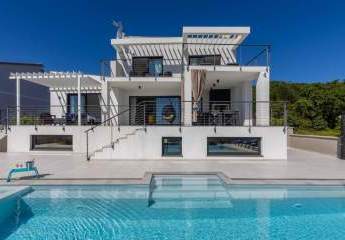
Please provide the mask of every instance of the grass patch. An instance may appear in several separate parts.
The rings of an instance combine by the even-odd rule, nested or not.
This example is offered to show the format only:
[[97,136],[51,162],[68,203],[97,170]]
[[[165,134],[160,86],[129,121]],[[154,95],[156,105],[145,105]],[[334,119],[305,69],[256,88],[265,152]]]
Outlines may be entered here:
[[326,136],[339,137],[340,135],[340,129],[326,129],[322,130],[308,129],[294,129],[294,133],[296,134],[307,135],[311,135]]

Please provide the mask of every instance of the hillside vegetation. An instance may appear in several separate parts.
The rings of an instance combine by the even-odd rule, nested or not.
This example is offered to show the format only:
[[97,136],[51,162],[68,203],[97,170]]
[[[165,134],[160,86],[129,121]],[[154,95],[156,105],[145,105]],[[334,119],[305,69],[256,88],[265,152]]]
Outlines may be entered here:
[[271,101],[288,101],[288,124],[295,128],[295,133],[320,135],[335,136],[339,136],[340,132],[340,116],[343,111],[345,111],[345,81],[334,81],[326,83],[294,83],[275,81],[271,81]]

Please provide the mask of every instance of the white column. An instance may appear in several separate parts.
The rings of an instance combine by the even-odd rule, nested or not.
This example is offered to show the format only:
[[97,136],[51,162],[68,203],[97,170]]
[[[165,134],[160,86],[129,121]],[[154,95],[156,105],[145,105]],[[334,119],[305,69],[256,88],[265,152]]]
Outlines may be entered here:
[[[121,93],[119,88],[116,88],[113,87],[109,88],[109,102],[111,103],[110,114],[109,112],[109,117],[111,117],[124,111],[128,108],[128,104],[120,101],[121,97]],[[128,122],[128,117],[129,113],[127,112],[123,113],[121,115],[114,118],[112,122],[114,125],[123,124],[127,124]]]
[[21,103],[20,86],[20,79],[17,75],[16,80],[16,124],[19,125],[20,125],[20,116],[21,108],[20,110]]
[[102,122],[108,118],[109,116],[110,107],[109,106],[109,97],[108,86],[108,82],[106,81],[102,83],[102,87],[101,94],[100,104],[102,105],[101,110],[102,108]]
[[183,111],[184,111],[183,117],[184,115],[184,125],[189,126],[193,125],[192,124],[192,88],[191,75],[191,71],[185,71],[184,76],[184,99],[182,99],[182,101],[186,101],[184,103]]
[[265,72],[261,72],[259,75],[256,86],[256,125],[259,126],[269,126],[270,114],[270,98],[269,91],[270,93],[269,75],[269,71]]
[[241,106],[242,104],[241,110],[242,108],[243,124],[245,126],[252,126],[252,121],[253,117],[252,110],[252,100],[253,102],[252,95],[252,86],[251,81],[247,81],[242,83],[242,99]]
[[78,124],[80,127],[81,123],[81,75],[79,72],[77,75],[78,87],[77,91],[78,105]]

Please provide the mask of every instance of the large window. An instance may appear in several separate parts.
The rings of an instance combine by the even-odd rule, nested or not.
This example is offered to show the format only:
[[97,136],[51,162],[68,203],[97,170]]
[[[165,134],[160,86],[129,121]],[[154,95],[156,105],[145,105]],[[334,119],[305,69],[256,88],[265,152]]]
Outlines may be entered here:
[[179,125],[181,118],[181,105],[179,96],[157,96],[153,97],[147,96],[130,96],[129,99],[130,107],[129,116],[131,125],[143,125],[144,123],[147,125]]
[[133,69],[130,75],[137,76],[161,76],[163,73],[163,57],[133,57],[132,61],[133,67],[132,65]]
[[72,135],[31,135],[31,150],[35,150],[54,151],[72,151],[73,149],[73,139]]
[[207,156],[217,156],[238,155],[250,155],[257,156],[261,155],[261,138],[251,137],[207,137]]
[[163,137],[162,140],[162,156],[182,156],[182,138],[180,137]]
[[[90,93],[84,94],[85,93],[81,94],[81,108],[82,124],[96,124],[100,122],[101,122],[101,108],[99,100],[100,98],[100,94],[94,93]],[[66,120],[67,124],[76,124],[77,122],[78,110],[78,95],[76,94],[67,94],[67,105]]]
[[196,55],[192,56],[189,56],[189,65],[220,65],[221,63],[221,55]]

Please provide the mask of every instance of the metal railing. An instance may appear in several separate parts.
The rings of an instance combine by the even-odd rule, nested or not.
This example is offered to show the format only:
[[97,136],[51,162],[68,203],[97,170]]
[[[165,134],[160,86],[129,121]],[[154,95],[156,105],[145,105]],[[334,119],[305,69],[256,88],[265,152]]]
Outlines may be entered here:
[[[143,55],[138,56],[136,52],[126,54],[126,57],[120,59],[106,60],[102,60],[100,64],[100,68],[102,79],[106,77],[125,77],[129,78],[134,77],[172,77],[183,73],[185,68],[189,69],[190,66],[212,66],[215,71],[218,66],[261,66],[270,67],[270,59],[271,45],[255,44],[236,44],[192,43],[184,43],[178,45],[174,44],[174,47],[166,48],[167,44],[161,46],[157,44],[157,49],[164,49],[161,51],[157,51],[151,54]],[[162,70],[157,73],[150,73],[149,69],[146,71],[137,71],[136,67],[133,63],[133,57],[162,57]],[[116,72],[112,71],[116,68]],[[115,67],[111,65],[117,65]]]
[[[96,128],[100,127],[98,126],[110,125],[108,124],[112,125],[113,120],[119,116],[129,111],[129,108],[119,112],[112,116],[99,123],[98,124],[91,127],[85,131],[86,137],[86,156],[88,161],[90,160],[89,149],[89,132],[94,132]],[[113,143],[112,140],[112,136],[111,138],[110,145],[114,144]]]
[[[42,125],[62,125],[78,125],[78,113],[77,106],[63,105],[53,105],[51,106],[35,106],[31,107],[27,106],[15,107],[8,107],[5,111],[6,116],[3,117],[6,121],[7,125],[33,125],[37,126]],[[101,105],[86,105],[81,107],[81,125],[93,125],[97,124],[102,121],[102,119],[109,111],[109,106]],[[18,111],[21,119],[17,122],[17,117]]]
[[[129,79],[139,77],[151,77],[158,78],[169,77],[180,76],[182,72],[182,58],[162,58],[162,63],[160,71],[155,71],[155,69],[149,69],[148,65],[146,69],[139,68],[134,66],[132,59],[124,59],[102,60],[100,62],[100,71],[101,69],[100,75],[103,80],[107,77],[125,77]],[[115,73],[113,69],[117,69]],[[116,65],[116,67],[113,66]]]
[[[146,125],[179,126],[283,126],[287,125],[287,102],[233,101],[202,101],[198,102],[182,101],[175,97],[164,97],[154,101],[142,101],[135,104],[125,105],[86,105],[81,107],[81,115],[80,125],[110,125],[109,121],[104,121],[108,119],[112,120],[112,125],[121,126],[142,126]],[[17,107],[12,107],[2,110],[2,116],[0,124],[7,129],[12,125],[29,125],[39,126],[43,125],[58,126],[79,125],[77,106],[67,106],[33,107],[19,107],[20,119],[19,124],[17,120]]]
[[[143,101],[138,104],[125,106],[116,106],[117,112],[113,115],[86,130],[86,154],[88,162],[91,155],[89,151],[89,133],[94,131],[101,126],[111,126],[111,138],[108,146],[114,147],[113,130],[114,126],[119,132],[121,126],[131,126],[142,127],[146,132],[147,126],[178,126],[181,130],[181,126],[189,127],[204,126],[212,126],[216,133],[217,127],[234,126],[248,127],[249,133],[252,127],[259,126],[265,127],[272,126],[282,126],[285,134],[287,130],[287,102],[241,101],[213,101],[201,102],[180,101],[160,103],[149,101]],[[190,111],[184,111],[182,110],[189,107]],[[141,128],[135,128],[137,130]]]

